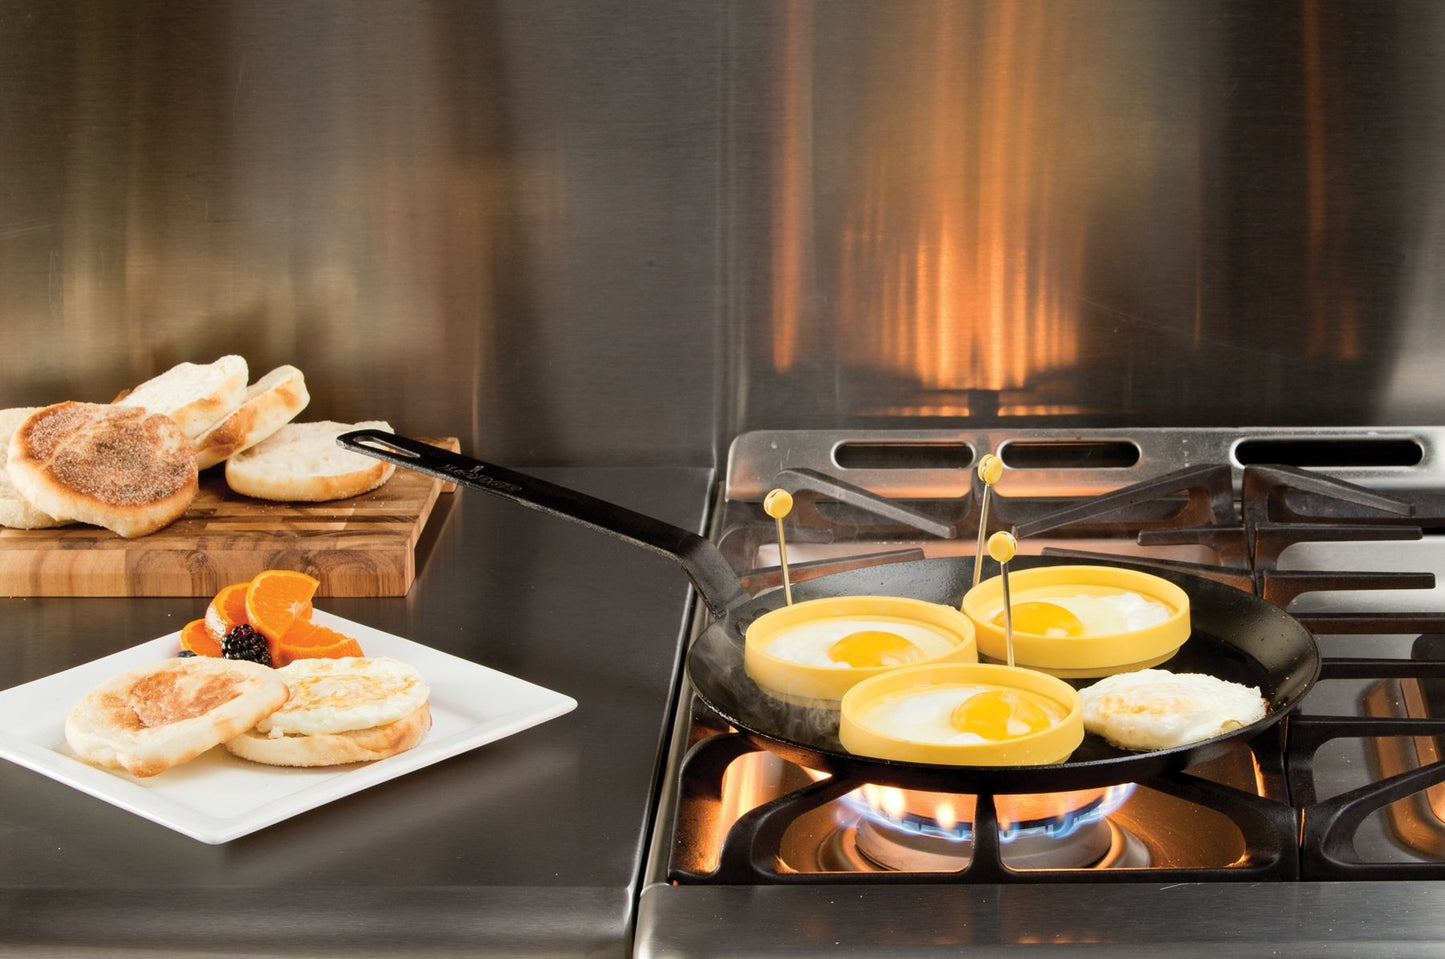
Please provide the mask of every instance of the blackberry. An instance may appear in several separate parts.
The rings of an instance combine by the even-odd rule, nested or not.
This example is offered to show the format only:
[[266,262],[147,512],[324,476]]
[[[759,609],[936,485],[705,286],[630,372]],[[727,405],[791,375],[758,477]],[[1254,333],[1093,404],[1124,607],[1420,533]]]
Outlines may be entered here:
[[183,649],[176,653],[176,658],[190,658],[195,657],[199,655],[192,650],[187,649]]
[[241,624],[236,626],[227,633],[221,642],[222,658],[226,659],[251,661],[270,667],[272,663],[266,639],[248,624]]

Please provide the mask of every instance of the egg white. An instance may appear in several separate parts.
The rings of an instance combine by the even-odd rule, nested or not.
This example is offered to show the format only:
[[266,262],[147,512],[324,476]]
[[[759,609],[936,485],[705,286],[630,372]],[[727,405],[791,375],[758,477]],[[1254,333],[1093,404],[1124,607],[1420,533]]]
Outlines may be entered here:
[[946,654],[957,646],[956,640],[946,633],[915,623],[902,622],[881,618],[839,617],[805,621],[780,631],[765,647],[767,652],[777,658],[800,665],[839,669],[853,668],[847,663],[834,660],[829,654],[829,648],[842,637],[863,631],[882,631],[900,636],[921,650],[926,661]]
[[[1012,598],[1015,606],[1025,602],[1045,602],[1057,605],[1074,614],[1084,626],[1086,635],[1099,635],[1134,631],[1151,627],[1167,621],[1172,613],[1169,606],[1130,590],[1112,593],[1063,595],[1045,590],[1034,590],[1017,594]],[[1065,636],[1064,630],[1049,630],[1044,636]],[[990,617],[996,617],[1003,612],[1001,603]]]
[[[972,732],[960,730],[951,722],[952,713],[961,703],[981,692],[1003,688],[986,684],[943,683],[907,690],[881,697],[861,714],[858,720],[860,724],[879,733],[907,741],[941,745],[974,744],[997,741]],[[1031,698],[1056,722],[1064,717],[1058,706],[1041,697]]]
[[1158,750],[1200,742],[1263,719],[1268,709],[1259,689],[1196,673],[1174,673],[1166,670],[1148,669],[1112,675],[1080,691],[1085,729],[1120,747],[1133,750]]
[[274,736],[328,734],[383,725],[394,722],[421,706],[429,697],[429,688],[417,670],[404,662],[390,657],[299,658],[274,672],[288,684],[292,696],[281,708],[257,724],[256,731]]

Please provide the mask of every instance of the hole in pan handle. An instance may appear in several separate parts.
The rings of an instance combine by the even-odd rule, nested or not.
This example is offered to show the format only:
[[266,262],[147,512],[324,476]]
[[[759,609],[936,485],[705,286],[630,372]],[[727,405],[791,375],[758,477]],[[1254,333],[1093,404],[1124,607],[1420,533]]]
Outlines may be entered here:
[[408,469],[502,497],[528,507],[569,520],[672,558],[680,565],[714,615],[721,617],[728,609],[751,599],[739,578],[714,544],[696,533],[578,491],[384,430],[364,429],[341,434],[336,441],[343,448],[386,461]]

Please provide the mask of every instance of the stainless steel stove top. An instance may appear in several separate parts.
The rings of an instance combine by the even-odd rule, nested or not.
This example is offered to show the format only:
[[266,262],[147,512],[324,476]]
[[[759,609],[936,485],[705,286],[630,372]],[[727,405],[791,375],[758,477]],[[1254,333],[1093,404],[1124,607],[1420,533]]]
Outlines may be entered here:
[[[794,431],[746,434],[733,444],[711,531],[747,582],[768,584],[777,549],[762,530],[747,531],[762,497],[776,485],[792,486],[817,507],[806,519],[830,531],[788,545],[791,564],[830,566],[849,552],[971,556],[975,538],[967,526],[973,462],[992,451],[1010,465],[996,492],[1025,522],[1195,467],[1225,466],[1238,510],[1245,483],[1277,464],[1308,474],[1386,496],[1406,507],[1342,508],[1353,530],[1318,533],[1260,553],[1275,599],[1313,631],[1326,664],[1320,680],[1284,730],[1290,744],[1254,743],[1259,759],[1243,761],[1300,845],[1286,850],[1284,866],[1233,876],[1219,869],[1270,856],[1231,851],[1228,826],[1215,835],[1206,817],[1187,816],[1171,827],[1187,845],[1214,850],[1155,875],[1112,839],[1106,867],[1134,869],[1126,881],[984,881],[938,874],[910,876],[867,862],[866,875],[844,877],[857,840],[824,827],[834,853],[786,851],[775,876],[697,882],[677,866],[693,843],[690,808],[679,802],[680,769],[687,750],[728,730],[683,688],[638,914],[638,956],[812,954],[989,954],[1023,943],[1074,948],[1088,942],[1092,955],[1217,954],[1221,948],[1268,947],[1270,955],[1437,955],[1445,945],[1445,928],[1434,920],[1445,903],[1445,787],[1445,771],[1429,769],[1440,751],[1445,613],[1437,575],[1445,570],[1445,536],[1436,513],[1445,482],[1438,459],[1439,430],[1094,431],[1086,435],[920,432],[846,435]],[[1260,581],[1200,543],[1149,545],[1149,536],[1102,522],[1081,536],[1056,528],[1025,542],[1034,552],[1083,550],[1214,571],[1257,587]],[[842,508],[834,480],[886,498],[885,516]],[[745,756],[749,781],[789,779],[774,756]],[[1321,508],[1313,493],[1269,492],[1287,514]],[[1250,528],[1251,544],[1275,534],[1271,523]],[[1401,782],[1381,799],[1379,782],[1389,776]],[[1310,517],[1310,525],[1335,528],[1334,516]]]

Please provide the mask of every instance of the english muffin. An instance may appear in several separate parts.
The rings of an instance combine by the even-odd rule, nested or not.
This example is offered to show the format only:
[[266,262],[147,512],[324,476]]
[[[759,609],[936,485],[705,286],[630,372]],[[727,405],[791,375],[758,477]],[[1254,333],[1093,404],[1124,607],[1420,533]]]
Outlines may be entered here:
[[194,440],[240,405],[245,396],[249,374],[247,361],[239,355],[225,355],[208,364],[180,363],[137,386],[115,402],[124,405],[141,407],[150,412],[165,414],[175,420],[188,439]]
[[274,369],[248,387],[240,405],[195,440],[198,468],[204,470],[262,441],[299,414],[310,401],[302,372],[294,366],[285,365]]
[[318,766],[376,760],[403,752],[419,743],[430,728],[429,686],[412,666],[390,657],[346,657],[331,659],[302,659],[274,671],[290,688],[287,704],[258,722],[255,727],[226,742],[226,749],[243,759],[280,766]]
[[36,508],[21,495],[11,479],[6,463],[10,438],[18,426],[39,408],[35,407],[19,407],[0,410],[0,526],[21,529],[41,529],[62,525],[66,522],[56,518]]
[[192,443],[169,416],[151,413],[140,407],[68,401],[39,409],[20,423],[9,440],[7,467],[15,488],[33,507],[57,519],[89,523],[112,530],[123,537],[141,536],[162,528],[182,515],[199,491],[196,461]]
[[339,447],[336,438],[354,429],[371,428],[392,431],[385,421],[368,421],[355,424],[319,421],[302,423],[290,422],[256,445],[232,456],[226,461],[225,478],[231,489],[244,495],[266,500],[315,502],[347,498],[375,489],[387,481],[396,469],[393,464]]
[[94,687],[70,710],[64,727],[69,746],[82,760],[107,768],[122,769],[138,777],[150,777],[185,762],[247,730],[286,702],[290,691],[285,681],[272,670],[256,663],[208,657],[174,658],[128,670]]

